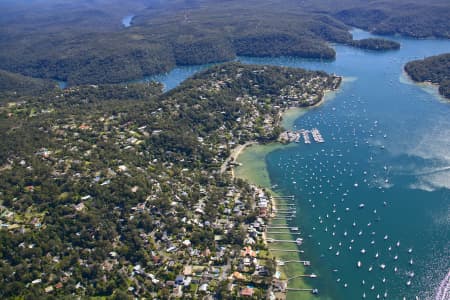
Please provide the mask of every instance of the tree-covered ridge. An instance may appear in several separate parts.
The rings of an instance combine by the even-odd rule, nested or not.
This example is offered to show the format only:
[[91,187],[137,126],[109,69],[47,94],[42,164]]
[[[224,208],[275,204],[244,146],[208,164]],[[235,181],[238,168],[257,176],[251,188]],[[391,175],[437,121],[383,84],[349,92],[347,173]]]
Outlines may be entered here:
[[413,80],[419,82],[430,82],[439,85],[439,93],[445,97],[450,99],[450,53],[440,54],[442,55],[432,56],[421,60],[417,60],[409,62],[405,65],[404,69]]
[[448,29],[450,27],[450,21],[448,17],[450,13],[450,7],[448,1],[443,0],[427,1],[428,2],[407,0],[399,1],[343,1],[352,4],[340,6],[338,10],[335,11],[331,14],[338,19],[349,25],[364,29],[377,34],[389,35],[396,34],[420,38],[427,37],[450,38],[450,33]]
[[[248,224],[264,223],[265,217],[253,208],[260,192],[242,182],[219,172],[219,167],[236,144],[252,140],[272,140],[279,129],[280,110],[292,105],[309,105],[318,102],[325,89],[334,89],[340,84],[340,78],[323,73],[294,69],[230,63],[216,66],[193,77],[171,92],[161,95],[161,86],[157,84],[106,85],[73,87],[36,96],[7,97],[0,108],[0,139],[9,141],[0,145],[0,298],[26,297],[33,298],[76,296],[88,297],[97,296],[167,298],[181,293],[184,298],[211,294],[221,298],[236,297],[250,282],[255,288],[254,298],[261,299],[270,284],[274,265],[256,232]],[[257,264],[244,265],[241,250],[247,244],[257,250]],[[230,293],[226,286],[233,271],[241,275],[231,280],[237,285]],[[191,280],[176,283],[177,276],[182,274]]]
[[56,89],[57,85],[54,81],[28,77],[18,74],[0,70],[0,94],[3,94],[5,96],[9,94],[14,95],[28,95],[39,94]]
[[368,39],[355,40],[351,41],[349,45],[363,49],[370,50],[378,50],[376,51],[385,50],[396,50],[400,49],[400,44],[397,42],[389,40],[376,38],[366,38]]
[[[448,4],[438,0],[434,0],[429,3],[417,5],[414,0],[403,0],[399,2],[344,0],[337,7],[333,1],[326,0],[302,1],[264,1],[248,0],[244,1],[230,0],[224,4],[217,0],[156,1],[144,2],[139,0],[127,1],[128,9],[136,15],[130,28],[121,28],[119,15],[130,14],[118,1],[96,1],[79,1],[75,4],[57,0],[58,6],[48,6],[41,10],[30,4],[16,8],[3,3],[0,26],[0,68],[33,77],[54,78],[65,81],[71,85],[109,83],[119,83],[169,71],[177,65],[186,65],[228,61],[239,55],[256,56],[293,56],[323,59],[334,59],[335,51],[328,43],[341,43],[376,50],[396,47],[389,43],[355,42],[348,31],[351,25],[377,32],[375,26],[384,26],[386,33],[402,33],[407,35],[448,37],[448,20],[443,17],[448,10]],[[400,31],[404,26],[408,31]]]

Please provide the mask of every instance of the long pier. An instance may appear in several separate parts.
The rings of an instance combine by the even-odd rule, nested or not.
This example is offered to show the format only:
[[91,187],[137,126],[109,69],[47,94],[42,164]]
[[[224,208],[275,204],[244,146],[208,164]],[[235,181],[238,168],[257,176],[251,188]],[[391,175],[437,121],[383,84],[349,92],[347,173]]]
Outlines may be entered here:
[[311,264],[311,262],[310,261],[300,260],[288,260],[286,261],[277,261],[277,265],[282,266],[288,263],[299,263],[304,265],[305,266],[310,266]]
[[297,243],[297,241],[293,240],[277,240],[279,239],[268,238],[268,240],[267,238],[268,242],[274,243],[275,242],[280,242],[293,243]]
[[270,229],[289,229],[293,231],[298,231],[298,227],[284,226],[268,226],[265,228]]
[[312,278],[316,278],[319,277],[315,274],[314,273],[310,274],[303,274],[292,277],[287,279],[287,281],[290,281],[294,279],[304,277]]
[[297,288],[287,288],[284,290],[289,291],[300,291],[304,292],[302,291],[313,292],[314,290],[315,289]]
[[297,235],[301,235],[301,233],[299,232],[272,232],[268,231],[265,233],[270,234],[286,234]]
[[280,249],[273,249],[269,248],[269,251],[287,252],[291,252],[304,253],[304,250],[296,250]]

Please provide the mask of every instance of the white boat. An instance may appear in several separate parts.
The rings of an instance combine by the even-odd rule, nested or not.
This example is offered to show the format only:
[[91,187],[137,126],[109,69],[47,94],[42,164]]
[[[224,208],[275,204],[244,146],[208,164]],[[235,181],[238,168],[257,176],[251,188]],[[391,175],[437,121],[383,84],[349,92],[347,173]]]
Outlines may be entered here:
[[357,263],[357,267],[360,268],[362,265],[361,261],[358,261]]
[[366,251],[363,247],[363,249],[361,249],[361,253],[364,254],[366,253]]
[[364,208],[365,205],[362,203],[360,205],[359,203],[359,208]]
[[386,265],[385,264],[381,264],[380,267],[381,269],[385,269]]

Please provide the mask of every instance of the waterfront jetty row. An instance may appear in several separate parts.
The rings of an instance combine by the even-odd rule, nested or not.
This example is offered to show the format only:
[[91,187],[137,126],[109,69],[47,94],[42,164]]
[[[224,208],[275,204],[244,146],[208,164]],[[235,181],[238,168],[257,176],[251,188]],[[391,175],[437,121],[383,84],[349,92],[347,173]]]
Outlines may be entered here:
[[305,144],[311,144],[311,140],[310,135],[311,134],[313,140],[317,143],[322,143],[325,141],[320,132],[317,128],[310,129],[312,130],[303,129],[290,131],[290,130],[282,132],[279,137],[279,141],[283,143],[289,143],[294,142],[299,143],[302,138]]
[[273,285],[274,299],[285,299],[288,292],[309,292],[315,294],[319,292],[316,288],[302,285],[298,286],[294,281],[303,278],[317,278],[316,274],[306,271],[311,265],[311,261],[298,257],[305,252],[299,248],[303,245],[303,239],[299,227],[289,225],[289,222],[296,218],[297,210],[294,195],[291,196],[271,196],[270,199],[271,204],[270,221],[265,228],[265,242],[270,245],[269,251],[276,253],[276,273],[273,279]]

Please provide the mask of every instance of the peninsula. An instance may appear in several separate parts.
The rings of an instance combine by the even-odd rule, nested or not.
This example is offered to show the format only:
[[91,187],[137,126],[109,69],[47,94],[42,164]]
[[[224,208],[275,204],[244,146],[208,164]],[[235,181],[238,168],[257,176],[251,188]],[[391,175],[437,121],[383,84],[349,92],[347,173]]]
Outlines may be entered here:
[[407,63],[404,68],[406,72],[414,81],[419,82],[423,82],[435,84],[439,86],[439,93],[448,99],[450,99],[450,53],[433,56],[419,60],[412,61]]
[[288,68],[227,63],[215,66],[192,77],[170,92],[162,93],[160,84],[94,85],[51,90],[35,96],[10,92],[1,100],[0,115],[1,138],[9,143],[1,143],[0,170],[1,174],[0,227],[1,254],[0,275],[0,298],[75,295],[85,297],[101,297],[192,298],[208,295],[238,297],[248,295],[260,299],[272,291],[272,278],[275,273],[275,262],[263,238],[263,233],[270,216],[270,205],[265,191],[219,171],[220,167],[236,147],[250,141],[266,142],[275,140],[281,131],[280,112],[290,107],[312,105],[321,99],[325,90],[337,89],[342,78],[322,72]]

